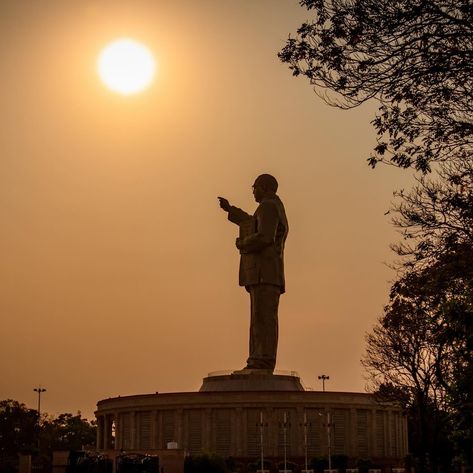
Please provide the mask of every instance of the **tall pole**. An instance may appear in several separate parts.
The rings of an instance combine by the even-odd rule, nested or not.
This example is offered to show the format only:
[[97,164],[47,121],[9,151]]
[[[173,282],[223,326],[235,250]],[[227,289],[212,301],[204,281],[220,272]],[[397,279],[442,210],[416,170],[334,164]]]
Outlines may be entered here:
[[318,377],[319,380],[322,380],[323,388],[323,392],[325,392],[325,381],[330,379],[330,377],[324,374],[320,375]]
[[308,412],[304,411],[304,436],[305,456],[305,469],[306,473],[307,473],[308,469],[308,430],[307,413]]
[[284,472],[286,473],[287,469],[287,413],[285,410],[284,415],[283,431],[284,437]]
[[38,393],[38,410],[37,408],[38,414],[38,424],[39,424],[41,412],[41,393],[46,392],[46,389],[43,388],[42,389],[40,385],[38,388],[34,388],[34,391]]
[[38,409],[37,407],[38,415],[38,450],[40,446],[40,441],[39,430],[41,414],[41,394],[44,392],[46,392],[46,389],[45,389],[40,386],[36,387],[38,388],[34,388],[34,391],[38,393]]
[[263,413],[264,412],[260,411],[260,434],[261,454],[261,469],[263,472],[264,468],[264,457],[263,446],[264,434],[263,435],[264,428],[263,417]]
[[331,470],[332,469],[331,464],[331,427],[330,416],[330,412],[327,412],[327,431],[328,451],[328,456],[329,470]]

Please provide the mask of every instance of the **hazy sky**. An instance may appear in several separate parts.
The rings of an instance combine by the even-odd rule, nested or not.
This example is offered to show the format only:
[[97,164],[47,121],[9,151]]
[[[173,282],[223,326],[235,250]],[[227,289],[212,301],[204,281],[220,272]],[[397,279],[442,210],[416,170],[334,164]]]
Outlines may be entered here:
[[[197,390],[208,372],[243,368],[247,356],[249,312],[248,294],[238,286],[238,253],[233,244],[238,232],[218,207],[217,194],[252,213],[256,207],[250,189],[255,177],[264,171],[277,176],[291,227],[286,248],[286,292],[280,303],[280,336],[277,369],[298,371],[306,385],[321,389],[317,374],[330,374],[328,390],[364,391],[365,382],[359,361],[364,351],[364,336],[381,312],[393,273],[385,264],[393,258],[388,245],[398,237],[385,214],[394,191],[407,183],[407,173],[386,166],[372,171],[365,161],[376,140],[370,123],[376,104],[346,112],[330,108],[319,99],[305,80],[294,77],[276,55],[288,36],[310,15],[294,0],[94,0],[57,1],[3,0],[0,21],[1,126],[0,131],[0,399],[12,398],[36,407],[35,385],[46,387],[41,406],[50,413],[81,411],[90,418],[98,400],[119,395]],[[125,98],[104,88],[96,73],[96,57],[107,42],[124,35],[143,42],[153,51],[160,67],[153,86],[141,94]]]

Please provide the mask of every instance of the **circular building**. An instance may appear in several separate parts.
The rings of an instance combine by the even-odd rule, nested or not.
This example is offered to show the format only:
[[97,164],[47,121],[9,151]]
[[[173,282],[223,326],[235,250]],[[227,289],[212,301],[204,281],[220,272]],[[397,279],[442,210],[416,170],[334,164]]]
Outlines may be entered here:
[[353,464],[358,459],[367,459],[396,467],[407,454],[407,421],[401,409],[392,404],[378,403],[372,394],[363,393],[305,391],[296,373],[282,375],[245,370],[229,374],[206,377],[199,392],[159,393],[110,398],[98,402],[96,414],[98,427],[96,447],[100,450],[155,452],[172,445],[192,455],[204,452],[214,452],[225,457],[232,457],[243,462],[258,461],[263,450],[264,458],[277,462],[285,456],[302,465],[305,458],[327,457],[330,446],[331,455],[347,455]]

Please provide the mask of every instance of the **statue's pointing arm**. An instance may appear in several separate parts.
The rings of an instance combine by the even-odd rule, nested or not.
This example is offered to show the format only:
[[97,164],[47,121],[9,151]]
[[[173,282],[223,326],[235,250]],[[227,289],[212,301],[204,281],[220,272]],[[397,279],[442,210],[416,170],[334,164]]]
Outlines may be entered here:
[[251,216],[242,210],[236,207],[231,205],[227,199],[223,197],[218,197],[220,207],[228,214],[228,219],[233,223],[238,225],[242,222],[251,218]]
[[228,211],[228,220],[238,225],[243,221],[250,219],[252,216],[240,209],[234,206],[230,206],[229,210]]

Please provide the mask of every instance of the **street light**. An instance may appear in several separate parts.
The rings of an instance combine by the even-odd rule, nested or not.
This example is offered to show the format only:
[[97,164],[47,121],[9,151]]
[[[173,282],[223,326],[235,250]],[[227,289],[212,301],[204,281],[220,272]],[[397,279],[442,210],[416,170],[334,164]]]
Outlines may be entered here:
[[40,386],[38,387],[33,389],[34,391],[38,393],[38,410],[37,408],[38,414],[38,450],[40,447],[40,436],[39,431],[41,411],[40,412],[41,406],[41,393],[46,392],[46,389]]
[[[332,468],[331,461],[331,428],[333,425],[331,422],[331,416],[329,411],[328,410],[326,414],[327,416],[327,421],[326,425],[327,433],[327,437],[328,457],[328,462],[329,470],[333,469]],[[323,416],[324,415],[320,412],[319,411],[319,416]]]
[[34,388],[34,391],[38,393],[38,410],[37,408],[38,414],[38,425],[39,423],[40,417],[41,399],[41,393],[46,392],[46,390],[45,388],[41,388],[41,386],[37,387],[39,388]]
[[263,413],[264,412],[260,411],[260,422],[256,425],[259,425],[260,429],[260,454],[261,468],[261,472],[265,471],[264,470],[264,452],[263,448],[264,442],[264,428]]
[[308,427],[312,424],[308,421],[307,417],[307,413],[308,412],[304,411],[304,425],[303,423],[304,429],[304,437],[305,457],[305,472],[307,473],[308,471]]
[[325,381],[330,379],[330,377],[324,374],[321,375],[317,377],[319,378],[317,379],[322,380],[323,386],[323,392],[325,392]]
[[287,412],[285,411],[284,413],[282,425],[283,429],[284,452],[284,472],[287,472],[287,427],[291,425],[288,421]]
[[327,412],[327,432],[328,448],[328,452],[329,470],[333,469],[332,468],[331,461],[331,428],[332,424],[331,423],[330,412]]

